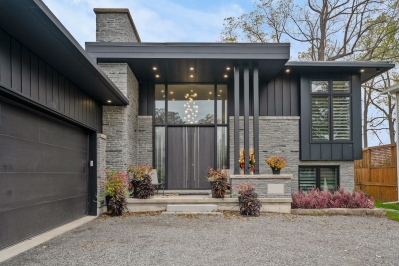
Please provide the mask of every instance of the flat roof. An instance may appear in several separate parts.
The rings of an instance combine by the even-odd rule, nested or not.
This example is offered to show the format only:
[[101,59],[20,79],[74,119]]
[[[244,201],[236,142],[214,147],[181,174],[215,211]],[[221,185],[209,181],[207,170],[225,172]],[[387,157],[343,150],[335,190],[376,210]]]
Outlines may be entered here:
[[[139,81],[162,82],[223,82],[230,81],[233,77],[232,73],[227,71],[228,67],[232,72],[234,66],[257,66],[259,70],[259,76],[261,80],[269,80],[275,76],[278,72],[290,58],[290,43],[269,43],[265,44],[253,43],[192,43],[188,42],[176,43],[142,43],[86,42],[86,51],[98,62],[128,63],[136,77]],[[154,66],[158,72],[153,71]]]
[[84,91],[91,97],[102,104],[107,104],[107,100],[111,100],[113,105],[125,105],[129,103],[128,99],[124,95],[104,73],[96,63],[86,52],[48,8],[41,0],[19,0],[17,1],[0,1],[0,27],[11,35],[27,47]]
[[361,84],[395,67],[395,64],[388,61],[290,61],[286,63],[285,68],[293,69],[299,72],[307,72],[311,71],[313,73],[325,72],[329,72],[346,71],[354,73],[360,73],[361,77]]

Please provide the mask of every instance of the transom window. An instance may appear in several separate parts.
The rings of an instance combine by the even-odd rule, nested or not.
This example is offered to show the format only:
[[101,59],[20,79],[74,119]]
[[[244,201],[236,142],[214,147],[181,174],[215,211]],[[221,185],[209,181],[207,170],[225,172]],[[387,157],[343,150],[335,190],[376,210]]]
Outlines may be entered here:
[[339,185],[339,166],[299,166],[299,189],[306,191],[310,190],[312,188],[318,188],[322,190],[328,190],[333,191],[337,189]]
[[313,80],[311,83],[311,117],[312,121],[311,128],[311,133],[312,141],[334,141],[351,140],[351,95],[350,80]]

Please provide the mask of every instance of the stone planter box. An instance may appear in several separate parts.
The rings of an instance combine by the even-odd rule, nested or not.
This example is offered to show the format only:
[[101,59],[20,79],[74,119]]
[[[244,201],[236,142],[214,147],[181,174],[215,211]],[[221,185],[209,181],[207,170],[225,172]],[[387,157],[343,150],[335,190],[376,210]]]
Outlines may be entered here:
[[288,174],[282,174],[278,175],[268,174],[260,174],[258,175],[230,175],[230,180],[231,186],[238,185],[243,182],[247,182],[252,181],[255,187],[255,190],[258,194],[258,198],[291,198],[291,180],[294,175]]
[[380,216],[384,216],[386,215],[386,211],[382,209],[376,209],[359,208],[355,209],[349,208],[329,208],[325,209],[291,209],[291,214],[296,215],[363,215]]

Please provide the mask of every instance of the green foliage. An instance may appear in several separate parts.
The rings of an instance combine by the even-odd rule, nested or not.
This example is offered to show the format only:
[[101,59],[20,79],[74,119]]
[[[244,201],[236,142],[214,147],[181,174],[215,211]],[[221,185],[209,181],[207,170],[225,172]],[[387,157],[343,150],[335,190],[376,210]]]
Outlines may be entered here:
[[386,214],[387,217],[395,221],[399,221],[399,213],[398,213],[387,211]]
[[127,174],[123,172],[117,171],[115,171],[110,168],[107,168],[103,171],[106,173],[106,177],[102,183],[103,183],[105,190],[107,195],[113,197],[115,193],[119,192],[124,193],[126,184],[127,182]]
[[384,202],[379,201],[375,201],[374,203],[376,208],[382,208],[395,210],[399,211],[399,203],[387,204],[382,203]]

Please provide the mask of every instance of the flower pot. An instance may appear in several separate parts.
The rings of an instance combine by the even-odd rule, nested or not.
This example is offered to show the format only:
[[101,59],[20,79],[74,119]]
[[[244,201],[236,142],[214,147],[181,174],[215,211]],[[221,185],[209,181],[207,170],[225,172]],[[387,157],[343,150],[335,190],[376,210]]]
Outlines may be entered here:
[[244,175],[244,170],[242,169],[240,169],[240,175]]
[[140,181],[136,181],[134,182],[133,183],[133,190],[131,194],[130,195],[134,198],[138,198],[139,190],[138,188],[141,182]]
[[212,198],[224,198],[225,194],[225,191],[222,191],[222,193],[216,193],[216,191],[212,189]]
[[275,175],[279,175],[281,170],[282,169],[277,169],[277,170],[273,168],[272,169],[272,173]]

